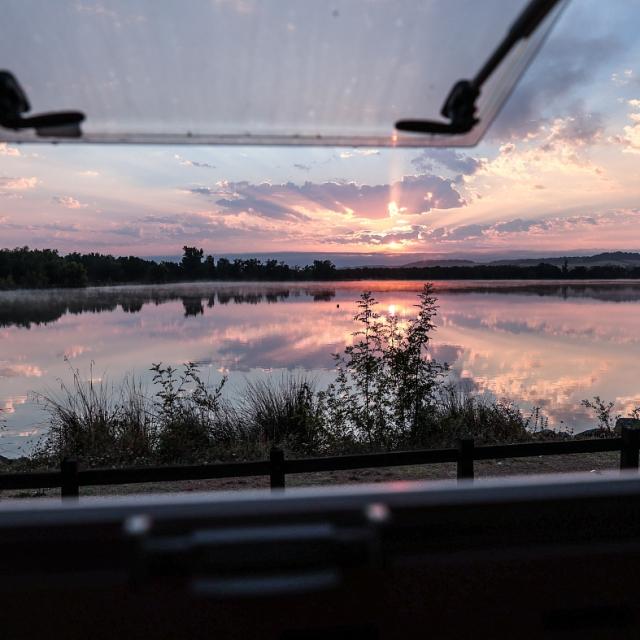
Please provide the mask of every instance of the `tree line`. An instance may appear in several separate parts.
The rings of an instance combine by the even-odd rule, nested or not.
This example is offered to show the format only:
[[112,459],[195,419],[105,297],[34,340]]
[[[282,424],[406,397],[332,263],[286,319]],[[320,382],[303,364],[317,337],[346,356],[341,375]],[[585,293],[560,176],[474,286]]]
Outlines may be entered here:
[[532,266],[504,265],[433,266],[423,267],[372,267],[338,268],[329,260],[314,260],[312,264],[302,267],[289,265],[274,259],[263,261],[255,258],[230,260],[206,255],[201,248],[184,246],[182,258],[179,262],[159,261],[132,256],[117,257],[93,252],[86,254],[75,252],[63,256],[55,249],[32,249],[25,247],[0,250],[0,289],[64,287],[84,287],[90,285],[129,284],[149,284],[215,280],[244,281],[327,281],[375,279],[453,280],[458,279],[492,280],[517,279],[598,279],[640,278],[640,267],[625,267],[613,265],[567,268],[566,262],[561,268],[545,262]]
[[150,284],[213,280],[275,281],[314,280],[334,280],[336,268],[329,260],[318,260],[304,267],[290,266],[281,261],[271,259],[264,262],[255,258],[230,260],[226,258],[215,259],[210,255],[205,256],[203,250],[195,247],[184,246],[181,262],[159,261],[132,256],[117,257],[94,252],[85,254],[74,252],[63,256],[55,249],[38,250],[25,247],[0,250],[0,289],[21,288],[82,287],[91,285],[130,284]]

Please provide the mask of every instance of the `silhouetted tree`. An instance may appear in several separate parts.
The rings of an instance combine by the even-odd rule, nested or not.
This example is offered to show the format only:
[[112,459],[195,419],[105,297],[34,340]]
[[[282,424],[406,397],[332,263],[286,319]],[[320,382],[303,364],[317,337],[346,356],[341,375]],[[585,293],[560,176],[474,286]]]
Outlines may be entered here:
[[216,279],[216,268],[213,256],[209,255],[205,258],[203,272],[205,278],[210,279]]
[[181,262],[181,266],[187,276],[197,277],[201,273],[202,261],[204,253],[203,250],[193,247],[183,246],[183,256]]

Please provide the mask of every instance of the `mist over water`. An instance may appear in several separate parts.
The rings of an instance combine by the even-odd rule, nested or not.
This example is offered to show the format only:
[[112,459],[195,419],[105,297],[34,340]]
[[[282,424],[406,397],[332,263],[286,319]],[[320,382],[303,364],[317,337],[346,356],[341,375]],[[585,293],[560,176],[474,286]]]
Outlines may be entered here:
[[[92,365],[94,378],[107,379],[116,386],[130,372],[151,384],[151,363],[178,365],[187,361],[197,362],[213,384],[227,374],[231,396],[250,379],[281,375],[284,370],[307,370],[322,387],[333,378],[331,354],[342,349],[350,342],[356,298],[364,290],[373,290],[381,313],[409,317],[422,283],[413,281],[332,283],[229,283],[95,288],[68,290],[0,292],[0,404],[7,426],[0,438],[0,455],[17,456],[46,429],[45,415],[33,399],[32,392],[56,391],[59,379],[70,380],[70,367],[77,367],[88,377]],[[640,403],[640,281],[589,282],[436,282],[440,308],[432,350],[434,357],[450,363],[452,379],[479,394],[511,399],[526,409],[540,405],[551,427],[567,426],[577,431],[593,426],[593,420],[579,404],[582,399],[596,395],[615,401],[622,414]]]

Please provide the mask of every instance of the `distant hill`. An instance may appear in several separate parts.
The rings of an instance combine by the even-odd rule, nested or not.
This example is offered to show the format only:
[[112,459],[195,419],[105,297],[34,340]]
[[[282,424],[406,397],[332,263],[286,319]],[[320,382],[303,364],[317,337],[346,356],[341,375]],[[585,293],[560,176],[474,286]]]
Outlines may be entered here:
[[[635,267],[640,266],[640,253],[634,252],[608,252],[597,254],[592,256],[566,257],[567,262],[569,267],[586,266],[607,266],[612,265],[626,267]],[[503,260],[493,261],[489,264],[499,265],[533,266],[540,263],[550,264],[561,267],[565,259],[564,257],[554,257],[552,258],[546,258]]]
[[402,265],[405,268],[417,268],[441,266],[442,267],[469,266],[480,264],[471,260],[461,259],[431,259],[427,260],[423,260],[412,262]]
[[607,266],[611,265],[625,267],[640,267],[640,253],[618,251],[616,252],[606,252],[590,256],[545,257],[535,258],[524,258],[504,259],[484,262],[460,259],[424,260],[407,263],[401,266],[408,268],[432,267],[437,266],[447,267],[456,266],[471,266],[484,264],[500,266],[512,265],[517,266],[533,266],[543,263],[561,267],[566,259],[569,268],[581,266],[589,267],[594,266]]

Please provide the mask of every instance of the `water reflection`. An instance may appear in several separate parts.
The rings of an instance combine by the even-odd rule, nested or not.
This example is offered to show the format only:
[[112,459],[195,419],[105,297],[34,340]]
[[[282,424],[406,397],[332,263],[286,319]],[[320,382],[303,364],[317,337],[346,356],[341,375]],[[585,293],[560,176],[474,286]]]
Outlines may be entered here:
[[185,316],[196,316],[204,314],[205,306],[212,309],[215,305],[275,303],[286,301],[290,296],[311,298],[315,301],[329,301],[335,296],[335,290],[324,287],[301,287],[258,285],[236,286],[195,284],[191,285],[172,285],[152,287],[107,287],[72,290],[18,291],[0,291],[0,327],[15,326],[29,328],[33,325],[53,323],[68,314],[115,312],[118,308],[127,313],[138,313],[148,304],[158,305],[177,300],[182,301]]
[[[354,295],[365,289],[381,292],[401,292],[418,291],[423,284],[413,281],[395,281],[361,282],[357,281],[331,284],[288,284],[280,285],[258,284],[198,284],[91,288],[76,290],[16,291],[0,291],[0,328],[13,326],[29,328],[33,325],[53,323],[68,314],[115,312],[118,308],[127,313],[140,313],[145,305],[160,305],[172,301],[181,300],[185,317],[203,315],[206,308],[211,309],[216,305],[276,303],[285,302],[293,297],[310,299],[316,302],[327,302],[336,298],[336,291],[354,291]],[[506,296],[513,295],[570,299],[590,299],[608,302],[640,302],[640,282],[622,280],[595,283],[580,281],[568,283],[529,281],[494,281],[488,282],[466,281],[436,282],[436,289],[440,294],[459,295],[482,293],[493,296]]]
[[[385,282],[313,284],[208,284],[150,287],[120,287],[72,291],[0,292],[0,407],[4,412],[12,442],[23,443],[42,425],[43,415],[29,396],[29,392],[55,388],[57,378],[68,376],[68,362],[86,372],[93,361],[95,373],[116,383],[132,370],[150,384],[149,366],[155,362],[177,365],[188,360],[200,363],[213,383],[228,373],[232,395],[249,378],[280,374],[281,369],[301,369],[311,372],[322,386],[332,378],[332,353],[342,350],[350,339],[356,297],[364,288],[375,290],[382,313],[392,313],[402,319],[412,314],[420,282]],[[622,412],[640,403],[640,282],[606,283],[501,283],[453,282],[437,283],[440,309],[433,350],[436,357],[451,364],[451,376],[472,391],[498,397],[508,397],[526,407],[541,405],[553,426],[567,425],[578,430],[592,425],[579,401],[595,394],[615,401]],[[0,444],[7,455],[7,437]]]

